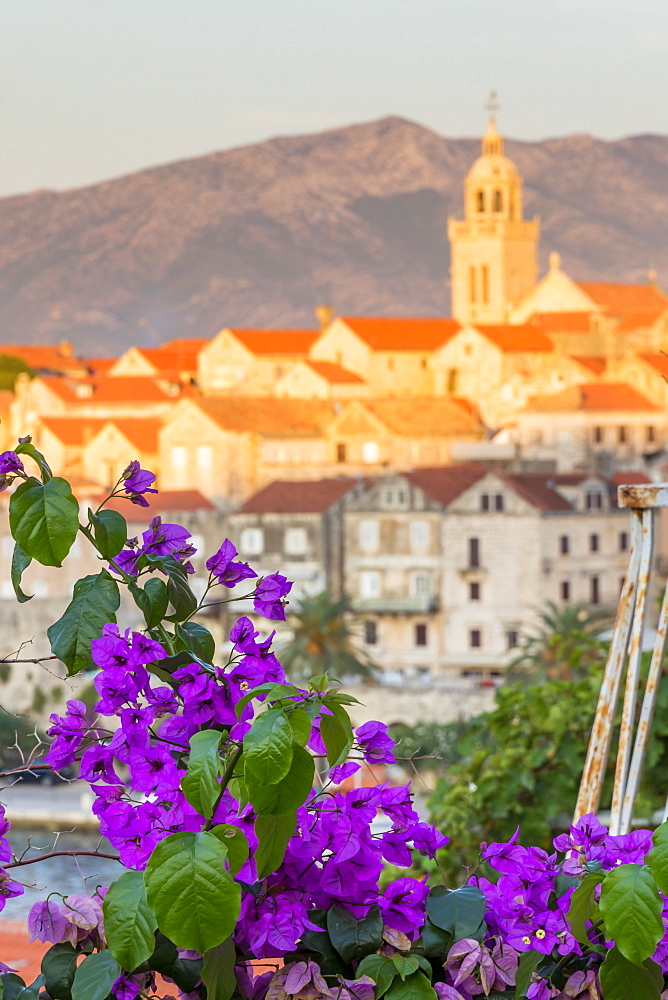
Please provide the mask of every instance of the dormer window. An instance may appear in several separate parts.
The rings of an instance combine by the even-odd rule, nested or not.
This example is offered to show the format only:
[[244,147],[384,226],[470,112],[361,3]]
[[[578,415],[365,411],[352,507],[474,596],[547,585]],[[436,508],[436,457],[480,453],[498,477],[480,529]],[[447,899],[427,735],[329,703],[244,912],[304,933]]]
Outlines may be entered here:
[[477,211],[481,213],[485,211],[485,194],[483,190],[478,190],[476,193],[476,201]]

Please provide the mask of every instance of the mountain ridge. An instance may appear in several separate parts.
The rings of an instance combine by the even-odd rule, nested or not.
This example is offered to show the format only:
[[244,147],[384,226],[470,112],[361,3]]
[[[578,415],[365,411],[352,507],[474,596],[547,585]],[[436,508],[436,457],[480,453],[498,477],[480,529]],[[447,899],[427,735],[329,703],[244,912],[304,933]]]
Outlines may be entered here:
[[[476,138],[449,139],[405,118],[390,117],[302,136],[283,136],[152,167],[81,188],[39,191],[0,199],[0,341],[32,343],[66,338],[88,353],[117,353],[132,344],[151,345],[176,336],[212,336],[223,326],[313,326],[313,306],[326,301],[342,314],[441,315],[449,313],[447,216],[462,216],[462,181],[480,146]],[[610,141],[579,134],[532,142],[508,140],[505,148],[525,180],[525,217],[542,216],[541,272],[552,249],[560,251],[567,272],[579,280],[643,281],[650,266],[668,274],[668,193],[664,182],[668,165],[668,137],[650,134]]]

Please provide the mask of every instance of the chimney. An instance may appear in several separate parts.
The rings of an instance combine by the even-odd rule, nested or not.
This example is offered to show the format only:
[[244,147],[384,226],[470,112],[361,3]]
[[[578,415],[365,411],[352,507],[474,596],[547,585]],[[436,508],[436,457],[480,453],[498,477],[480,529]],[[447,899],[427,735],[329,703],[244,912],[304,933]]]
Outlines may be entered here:
[[321,330],[322,332],[330,326],[335,316],[335,311],[333,307],[328,305],[317,305],[314,311]]

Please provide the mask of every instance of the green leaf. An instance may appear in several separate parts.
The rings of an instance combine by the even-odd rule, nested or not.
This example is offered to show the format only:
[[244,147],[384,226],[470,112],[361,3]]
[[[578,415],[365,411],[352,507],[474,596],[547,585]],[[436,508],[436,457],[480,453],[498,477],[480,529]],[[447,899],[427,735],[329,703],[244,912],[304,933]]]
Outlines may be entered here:
[[163,568],[168,578],[167,585],[168,598],[173,608],[173,619],[178,622],[184,621],[196,610],[198,602],[189,585],[187,572],[181,563],[172,557],[163,559]]
[[148,902],[156,916],[160,930],[179,947],[203,953],[219,944],[233,932],[240,912],[240,886],[232,880],[225,867],[227,850],[218,838],[209,832],[171,834],[159,843],[149,859],[145,874]]
[[115,613],[120,604],[120,595],[117,583],[105,569],[98,574],[86,576],[75,583],[72,600],[61,618],[47,629],[52,651],[67,667],[69,675],[75,675],[92,664],[91,653],[91,641],[100,637],[104,624],[116,621]]
[[572,933],[581,944],[592,946],[588,936],[585,923],[593,919],[594,912],[598,906],[595,896],[596,887],[605,880],[605,872],[588,874],[572,895],[568,913],[568,919]]
[[614,940],[617,947],[624,957],[638,965],[651,955],[664,932],[662,917],[662,901],[650,872],[640,865],[626,864],[608,872],[602,886],[599,907],[604,920],[606,937]]
[[244,764],[247,777],[252,776],[253,782],[263,785],[277,783],[288,774],[292,761],[293,748],[292,743],[292,734],[286,714],[281,708],[265,711],[256,718],[244,741]]
[[267,693],[277,686],[272,682],[267,682],[251,689],[238,701],[235,707],[237,718],[240,718],[243,710],[250,702],[260,694]]
[[665,822],[655,830],[652,838],[653,846],[648,855],[646,860],[653,875],[658,888],[664,895],[668,894],[668,822]]
[[247,838],[241,829],[231,824],[218,824],[210,832],[221,840],[227,850],[228,858],[228,866],[231,876],[235,877],[239,872],[249,856],[249,846]]
[[121,975],[121,967],[108,949],[87,956],[81,964],[77,967],[72,988],[72,1000],[106,1000],[115,981]]
[[484,917],[486,906],[485,897],[477,886],[464,886],[456,890],[451,891],[442,886],[435,886],[431,890],[426,903],[426,910],[429,918],[435,926],[451,934],[454,942],[471,936],[478,928]]
[[96,513],[89,513],[89,519],[93,527],[93,532],[97,548],[101,556],[105,559],[113,559],[123,549],[127,540],[127,524],[125,519],[118,511],[104,509]]
[[388,957],[377,954],[369,954],[359,964],[355,974],[357,979],[364,975],[372,979],[376,985],[375,992],[375,1000],[379,1000],[389,988],[397,973],[397,968],[394,962]]
[[155,628],[165,617],[169,602],[166,583],[158,577],[149,577],[143,589],[135,583],[128,584],[128,589],[137,606],[143,614],[148,629]]
[[409,955],[405,956],[400,954],[393,954],[392,961],[395,966],[400,977],[404,980],[411,974],[419,969],[420,963],[417,955]]
[[421,946],[424,953],[427,957],[434,958],[439,958],[443,963],[453,942],[452,934],[439,928],[427,917],[420,938]]
[[233,939],[229,937],[219,945],[205,953],[202,971],[202,978],[207,989],[207,1000],[229,1000],[236,988],[235,962],[236,954]]
[[64,942],[53,945],[43,956],[41,964],[41,970],[45,977],[45,984],[46,990],[50,995],[58,1000],[71,1000],[71,989],[80,952],[74,948],[70,942]]
[[385,995],[388,1000],[435,1000],[437,995],[431,984],[429,979],[422,972],[418,971],[411,975],[404,981],[396,977]]
[[52,472],[42,453],[38,451],[33,445],[30,440],[19,443],[14,450],[17,455],[27,455],[33,459],[40,469],[42,479],[43,483],[52,478]]
[[311,721],[305,711],[298,706],[289,711],[288,717],[290,728],[291,728],[293,741],[302,747],[305,747],[311,735]]
[[288,843],[296,828],[296,813],[275,816],[269,815],[257,816],[254,827],[259,842],[255,855],[258,878],[262,879],[275,872],[283,860]]
[[339,904],[335,904],[327,911],[327,928],[332,944],[345,962],[368,955],[377,950],[382,945],[383,924],[379,907],[375,905],[371,907],[367,915],[362,920],[357,920],[352,914]]
[[307,750],[295,744],[292,748],[293,752],[291,765],[287,774],[277,784],[263,784],[257,781],[255,772],[246,772],[246,782],[251,803],[259,815],[275,815],[292,814],[306,801],[313,787],[315,768],[313,758]]
[[650,959],[646,959],[642,964],[635,964],[625,958],[619,949],[615,947],[608,951],[606,958],[599,971],[602,993],[606,1000],[659,1000],[663,986],[663,976],[660,966]]
[[172,979],[183,992],[188,993],[193,990],[201,979],[202,959],[180,959],[175,945],[159,931],[156,934],[156,945],[153,953],[148,960],[148,967]]
[[59,567],[73,545],[79,526],[78,516],[79,510],[77,500],[73,495],[69,484],[63,478],[52,478],[43,484],[31,476],[17,488],[10,498],[9,510],[10,528],[13,538],[27,555],[44,565]]
[[0,976],[0,1000],[38,1000],[40,986],[44,985],[44,978],[41,974],[34,983],[29,986],[27,986],[21,977],[14,973],[11,973]]
[[31,557],[26,554],[17,543],[15,543],[13,553],[11,567],[11,580],[17,599],[20,603],[24,603],[32,599],[32,595],[26,595],[22,590],[20,585],[23,572],[26,570],[32,561]]
[[353,734],[349,716],[344,708],[336,703],[326,705],[333,714],[329,715],[323,713],[320,717],[320,732],[326,748],[328,763],[332,766],[336,766],[345,760],[353,743]]
[[220,758],[218,750],[222,734],[216,730],[204,730],[196,733],[190,738],[190,753],[186,773],[181,782],[181,788],[187,800],[200,815],[210,819],[220,794],[219,776],[220,772]]
[[176,629],[176,633],[187,648],[193,651],[197,656],[212,664],[215,657],[215,640],[209,631],[202,625],[193,621],[189,621],[181,625],[177,625]]
[[516,989],[515,996],[517,999],[526,997],[527,991],[532,982],[533,975],[540,961],[546,957],[536,950],[532,950],[521,954],[515,980]]
[[110,886],[103,902],[104,924],[108,947],[113,956],[124,969],[132,971],[149,958],[154,951],[157,922],[154,914],[148,904],[142,871],[126,871]]

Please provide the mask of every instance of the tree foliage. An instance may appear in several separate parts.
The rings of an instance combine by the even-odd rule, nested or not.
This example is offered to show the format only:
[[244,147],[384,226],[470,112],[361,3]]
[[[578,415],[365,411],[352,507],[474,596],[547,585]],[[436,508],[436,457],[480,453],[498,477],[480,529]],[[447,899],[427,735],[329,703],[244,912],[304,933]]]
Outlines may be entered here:
[[351,601],[347,596],[337,598],[325,591],[312,597],[306,596],[300,599],[299,608],[289,616],[288,622],[293,632],[292,639],[281,649],[281,663],[288,674],[295,679],[303,678],[322,673],[341,678],[355,678],[367,680],[373,677],[376,669],[372,661],[360,648],[357,629],[352,617]]

